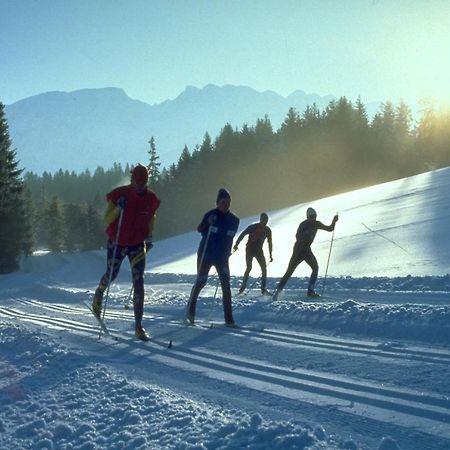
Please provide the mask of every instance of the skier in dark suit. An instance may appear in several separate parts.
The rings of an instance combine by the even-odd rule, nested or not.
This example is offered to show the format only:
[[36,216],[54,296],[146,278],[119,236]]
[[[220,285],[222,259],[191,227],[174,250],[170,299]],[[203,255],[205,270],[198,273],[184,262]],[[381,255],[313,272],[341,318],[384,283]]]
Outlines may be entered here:
[[247,234],[248,238],[246,246],[246,267],[239,293],[241,293],[245,290],[250,272],[252,268],[252,261],[255,257],[261,268],[262,273],[261,280],[261,294],[270,294],[266,289],[267,269],[266,259],[265,258],[263,248],[264,241],[267,239],[269,249],[270,261],[273,262],[272,251],[272,234],[271,230],[267,225],[269,219],[267,213],[261,213],[259,222],[249,225],[239,236],[234,247],[235,252],[238,248],[239,244]]
[[279,294],[299,264],[304,261],[311,267],[312,271],[309,282],[307,294],[310,297],[319,297],[320,295],[315,292],[314,289],[318,274],[318,264],[316,258],[311,250],[311,246],[318,230],[333,231],[338,220],[338,215],[334,216],[332,223],[328,226],[317,220],[317,212],[311,207],[307,209],[307,219],[300,223],[296,235],[296,241],[293,248],[293,252],[286,271],[280,280],[273,296],[273,300],[277,299]]

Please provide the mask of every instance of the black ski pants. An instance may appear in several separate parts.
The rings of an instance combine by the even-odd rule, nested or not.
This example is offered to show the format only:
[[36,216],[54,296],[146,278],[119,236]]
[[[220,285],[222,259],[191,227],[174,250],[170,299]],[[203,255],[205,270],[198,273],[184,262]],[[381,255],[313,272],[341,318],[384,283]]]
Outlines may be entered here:
[[248,281],[249,275],[252,269],[252,263],[254,257],[260,266],[262,274],[261,277],[261,290],[266,290],[267,270],[267,266],[265,256],[263,250],[261,246],[246,246],[246,269],[243,277],[242,284],[240,289],[241,291],[245,289]]
[[318,277],[318,265],[317,260],[312,251],[310,246],[301,247],[296,243],[294,246],[292,255],[285,273],[278,283],[276,290],[281,291],[284,287],[287,282],[292,275],[299,264],[304,261],[311,267],[312,271],[310,278],[309,283],[308,289],[313,289]]
[[228,259],[221,261],[202,261],[198,267],[198,274],[194,285],[192,288],[188,305],[187,312],[189,316],[195,317],[197,300],[201,291],[206,284],[211,267],[215,266],[221,284],[222,294],[222,299],[224,311],[224,318],[226,323],[233,323],[234,321],[232,311],[229,264]]

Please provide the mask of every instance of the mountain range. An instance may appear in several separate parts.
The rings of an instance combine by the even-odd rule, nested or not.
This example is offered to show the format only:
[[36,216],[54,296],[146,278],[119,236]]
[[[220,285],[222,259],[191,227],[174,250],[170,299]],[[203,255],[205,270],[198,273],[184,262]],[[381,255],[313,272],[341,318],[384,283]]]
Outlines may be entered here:
[[167,166],[177,161],[185,145],[191,150],[202,141],[206,132],[214,139],[226,123],[240,129],[245,122],[251,126],[267,114],[274,128],[278,128],[284,119],[290,107],[294,107],[301,114],[308,105],[315,103],[322,110],[336,97],[308,94],[298,89],[286,98],[272,91],[258,92],[249,87],[228,85],[220,86],[210,84],[200,88],[189,86],[175,99],[152,105],[130,98],[121,88],[84,89],[71,92],[49,92],[26,98],[5,107],[11,138],[22,168],[38,173],[45,171],[52,173],[60,169],[79,172],[86,169],[93,170],[98,166],[109,168],[115,163],[127,163],[146,162],[148,158],[149,140],[153,135],[162,166]]

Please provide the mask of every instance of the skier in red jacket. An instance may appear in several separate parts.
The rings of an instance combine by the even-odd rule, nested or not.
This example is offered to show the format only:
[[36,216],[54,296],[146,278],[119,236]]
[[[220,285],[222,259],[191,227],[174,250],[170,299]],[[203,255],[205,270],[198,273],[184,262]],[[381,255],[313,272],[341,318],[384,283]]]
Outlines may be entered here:
[[135,321],[135,335],[139,339],[148,341],[149,337],[142,325],[144,298],[144,274],[146,253],[152,246],[152,235],[155,213],[160,204],[159,198],[147,187],[148,177],[148,172],[145,166],[138,164],[131,172],[131,184],[116,188],[106,195],[108,206],[105,215],[105,221],[108,225],[107,230],[108,237],[107,248],[107,268],[105,273],[101,278],[93,298],[92,307],[95,314],[100,317],[102,309],[102,301],[103,295],[108,286],[117,276],[123,259],[127,256],[131,265],[134,294],[133,298]]

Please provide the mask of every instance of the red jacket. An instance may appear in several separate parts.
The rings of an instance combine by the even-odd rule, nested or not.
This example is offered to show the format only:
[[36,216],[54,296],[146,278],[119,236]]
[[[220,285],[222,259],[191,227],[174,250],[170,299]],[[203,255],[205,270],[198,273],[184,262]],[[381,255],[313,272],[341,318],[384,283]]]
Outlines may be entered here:
[[[160,204],[159,198],[150,190],[146,190],[139,195],[132,185],[127,185],[115,189],[106,195],[107,201],[116,204],[119,198],[123,196],[126,198],[126,204],[124,210],[118,244],[122,246],[129,246],[143,243],[145,239],[149,234],[150,224],[154,215]],[[119,219],[117,219],[110,224],[106,230],[110,240],[115,243]]]

